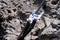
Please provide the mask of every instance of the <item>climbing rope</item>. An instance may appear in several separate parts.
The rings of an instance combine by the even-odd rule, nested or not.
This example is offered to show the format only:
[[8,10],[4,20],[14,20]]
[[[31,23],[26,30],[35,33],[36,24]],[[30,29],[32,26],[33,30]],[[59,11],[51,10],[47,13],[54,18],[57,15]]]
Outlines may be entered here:
[[36,22],[36,21],[40,19],[44,13],[44,10],[41,11],[39,15],[38,12],[40,8],[41,8],[45,1],[46,0],[40,0],[42,1],[39,7],[32,12],[32,13],[27,20],[26,26],[25,27],[22,31],[17,40],[24,40],[24,37],[33,29]]

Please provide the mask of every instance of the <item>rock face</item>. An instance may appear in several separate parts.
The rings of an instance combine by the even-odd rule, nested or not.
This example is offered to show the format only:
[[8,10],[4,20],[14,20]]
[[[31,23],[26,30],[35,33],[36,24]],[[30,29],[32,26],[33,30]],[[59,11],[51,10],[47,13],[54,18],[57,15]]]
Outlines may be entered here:
[[[40,0],[0,0],[0,40],[17,40],[17,38],[21,32],[25,25],[27,21],[26,20],[29,16],[31,13],[32,11],[33,13],[33,10],[37,8],[39,6],[40,2]],[[60,0],[45,0],[45,3],[43,7],[42,8],[44,9],[45,13],[40,20],[36,22],[36,24],[32,30],[25,38],[25,40],[60,40],[60,33],[59,35],[60,31]]]

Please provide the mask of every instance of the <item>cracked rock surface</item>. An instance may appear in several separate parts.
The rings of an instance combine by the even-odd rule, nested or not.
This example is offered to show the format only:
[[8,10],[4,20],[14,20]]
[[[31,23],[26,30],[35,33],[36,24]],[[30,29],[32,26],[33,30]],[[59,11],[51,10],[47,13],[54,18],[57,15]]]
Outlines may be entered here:
[[[17,40],[17,38],[23,29],[27,21],[26,20],[33,11],[34,9],[38,8],[39,4],[40,4],[40,0],[0,0],[0,40]],[[45,12],[45,13],[39,21],[37,21],[34,27],[30,33],[23,39],[26,40],[60,40],[60,0],[45,0],[45,3],[43,7],[42,7]]]

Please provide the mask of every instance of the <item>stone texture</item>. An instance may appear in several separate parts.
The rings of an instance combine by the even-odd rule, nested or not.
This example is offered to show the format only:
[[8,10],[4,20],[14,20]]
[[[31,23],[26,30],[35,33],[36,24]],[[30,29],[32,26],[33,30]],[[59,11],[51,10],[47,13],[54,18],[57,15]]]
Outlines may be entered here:
[[[40,0],[0,0],[0,21],[1,19],[0,23],[0,27],[1,33],[0,32],[1,35],[0,40],[6,40],[4,39],[11,40],[17,40],[17,38],[21,32],[25,25],[26,21],[26,20],[33,11],[35,9],[39,6]],[[56,0],[48,0],[44,1],[47,3],[42,7],[44,9],[45,13],[40,20],[36,22],[36,24],[32,30],[25,38],[25,40],[32,40],[30,39],[35,40],[60,40],[60,33],[59,35],[60,31],[60,2],[58,0],[54,1]]]

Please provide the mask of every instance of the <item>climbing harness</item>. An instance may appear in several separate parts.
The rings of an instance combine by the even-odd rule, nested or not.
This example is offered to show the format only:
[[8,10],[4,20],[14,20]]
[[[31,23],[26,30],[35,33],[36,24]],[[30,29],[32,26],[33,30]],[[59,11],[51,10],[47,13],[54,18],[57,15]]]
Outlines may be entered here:
[[32,12],[32,13],[27,20],[26,26],[25,27],[20,34],[17,39],[18,40],[24,40],[24,37],[33,29],[36,22],[36,21],[40,19],[44,13],[44,10],[42,10],[41,9],[40,14],[38,12],[41,7],[43,4],[45,0],[42,0],[42,1],[39,7]]

